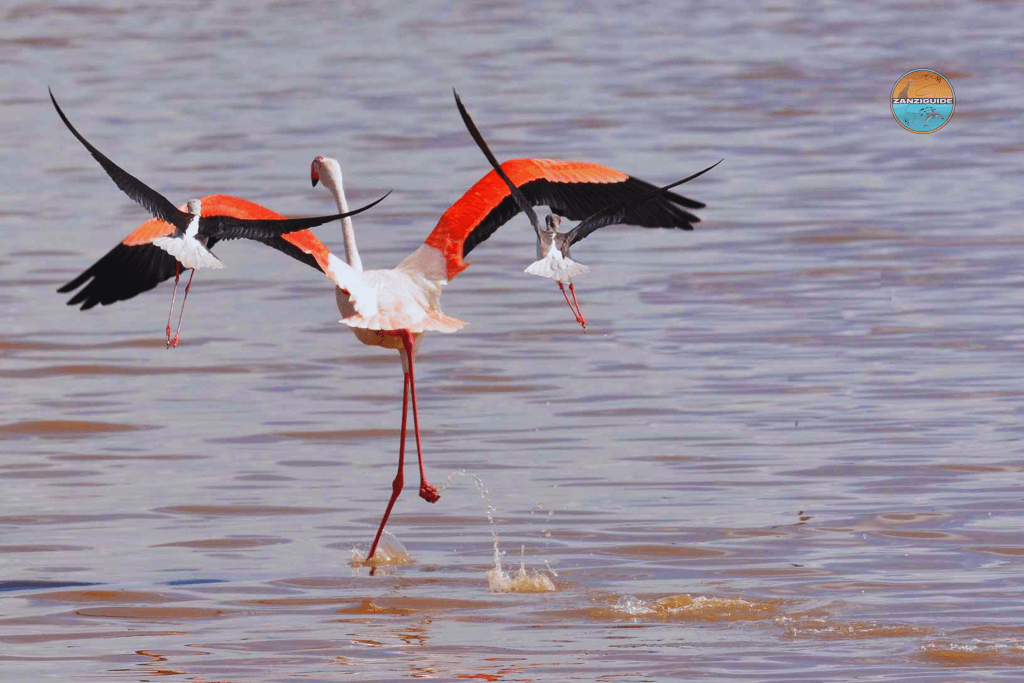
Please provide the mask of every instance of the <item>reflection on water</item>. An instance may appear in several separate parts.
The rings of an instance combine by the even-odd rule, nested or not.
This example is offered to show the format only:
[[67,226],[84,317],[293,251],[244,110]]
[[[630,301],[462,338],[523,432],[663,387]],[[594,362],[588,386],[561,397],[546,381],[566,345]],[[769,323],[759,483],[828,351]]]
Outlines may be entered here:
[[[695,7],[659,14],[601,1],[584,13],[549,5],[527,14],[512,5],[199,3],[187,8],[144,3],[129,10],[27,3],[1,10],[3,167],[0,371],[0,670],[12,680],[177,676],[208,680],[475,678],[487,680],[676,680],[1004,679],[1024,664],[1021,612],[1021,380],[1019,154],[1018,6],[954,3],[923,22],[916,7]],[[457,334],[424,339],[418,389],[427,474],[449,481],[437,506],[405,493],[390,520],[394,561],[371,572],[351,559],[366,550],[391,489],[402,386],[394,357],[356,343],[341,325],[327,280],[259,245],[224,245],[225,270],[196,280],[186,347],[164,350],[165,288],[88,313],[67,307],[55,291],[145,219],[65,131],[46,99],[49,84],[92,141],[175,202],[217,191],[245,197],[291,215],[334,211],[332,198],[309,187],[309,161],[319,153],[339,157],[354,205],[395,188],[389,201],[355,220],[366,267],[393,266],[422,240],[444,209],[488,170],[450,100],[454,85],[504,153],[598,161],[659,184],[726,158],[686,193],[708,204],[694,233],[607,228],[574,248],[592,270],[577,283],[590,326],[584,336],[546,283],[522,273],[535,249],[526,219],[513,221],[472,253],[474,265],[445,288],[445,311],[471,323]],[[912,68],[934,68],[950,79],[962,104],[950,124],[931,136],[909,135],[892,120],[886,99],[894,81]],[[316,231],[331,248],[342,246],[337,225]]]

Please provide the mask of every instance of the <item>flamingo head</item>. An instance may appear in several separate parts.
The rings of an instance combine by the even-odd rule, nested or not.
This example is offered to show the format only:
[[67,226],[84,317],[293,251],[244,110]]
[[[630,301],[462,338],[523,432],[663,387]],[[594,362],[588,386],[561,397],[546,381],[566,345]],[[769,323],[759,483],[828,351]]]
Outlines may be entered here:
[[187,202],[187,208],[190,215],[196,216],[200,216],[202,204],[200,199],[192,199]]
[[561,216],[552,213],[545,216],[545,225],[544,232],[557,233],[561,222]]
[[321,156],[317,156],[313,161],[311,165],[311,178],[312,186],[316,186],[323,176],[325,183],[332,180],[334,185],[340,185],[342,179],[342,175],[340,165],[337,160],[330,157]]

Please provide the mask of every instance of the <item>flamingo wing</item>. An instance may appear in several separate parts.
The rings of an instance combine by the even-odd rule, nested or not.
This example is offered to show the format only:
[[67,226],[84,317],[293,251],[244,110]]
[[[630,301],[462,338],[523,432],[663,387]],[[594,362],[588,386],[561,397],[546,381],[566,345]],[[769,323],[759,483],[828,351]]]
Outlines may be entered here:
[[177,209],[170,201],[141,181],[125,171],[103,154],[83,137],[71,123],[59,106],[51,90],[50,92],[51,100],[59,116],[70,131],[87,149],[100,164],[108,175],[123,192],[150,212],[154,216],[174,225],[184,231],[188,224],[188,216]]
[[329,215],[298,218],[270,218],[244,218],[227,214],[207,216],[204,210],[201,220],[199,234],[216,240],[247,239],[262,240],[310,228],[364,212],[384,200],[390,193],[390,191],[378,199],[367,205],[351,211]]
[[[540,159],[512,159],[501,164],[503,170],[533,206],[547,205],[555,212],[572,220],[582,220],[611,204],[638,199],[660,188],[611,168],[594,163]],[[449,280],[468,266],[462,259],[520,210],[506,183],[492,170],[473,186],[443,214],[425,243],[440,250],[446,259]],[[630,213],[626,220],[627,224],[651,228],[673,228],[691,230],[699,218],[684,209],[701,209],[704,204],[666,190]]]
[[588,236],[600,228],[629,221],[629,217],[646,203],[656,198],[674,187],[699,177],[721,163],[721,159],[719,162],[685,178],[634,198],[609,206],[589,216],[565,235],[566,254],[571,246]]
[[[155,217],[146,221],[109,252],[76,278],[60,288],[58,292],[67,293],[86,285],[68,301],[68,305],[80,305],[83,311],[100,304],[105,305],[128,299],[153,288],[161,282],[175,276],[177,271],[176,258],[151,243],[153,239],[173,234],[175,227]],[[321,269],[320,260],[326,264],[327,248],[308,229],[258,240],[314,268]],[[247,219],[284,220],[284,216],[253,202],[228,195],[215,194],[201,197],[203,216],[226,215]],[[208,240],[208,247],[212,247],[217,239]],[[177,209],[184,212],[185,204]]]

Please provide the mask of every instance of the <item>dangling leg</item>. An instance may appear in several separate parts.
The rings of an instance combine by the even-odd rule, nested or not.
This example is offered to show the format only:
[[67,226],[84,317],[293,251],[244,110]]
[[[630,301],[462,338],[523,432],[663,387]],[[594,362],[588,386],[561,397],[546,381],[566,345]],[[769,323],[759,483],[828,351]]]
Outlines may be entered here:
[[405,375],[403,394],[402,423],[401,430],[398,470],[392,485],[392,494],[383,516],[366,560],[369,561],[373,556],[394,504],[399,496],[404,485],[404,454],[406,438],[407,412],[410,377],[408,371]]
[[179,344],[180,328],[185,305],[190,288],[191,282],[195,272],[194,268],[190,275],[190,277],[185,289],[182,306],[179,317],[177,329],[173,338],[170,342],[170,347],[175,347]]
[[440,499],[440,495],[436,488],[429,484],[426,479],[422,453],[420,433],[418,423],[418,412],[415,385],[414,368],[414,341],[411,333],[407,330],[399,330],[408,359],[408,373],[410,392],[412,400],[412,409],[421,481],[419,496],[428,502],[433,503]]
[[181,265],[180,261],[176,261],[176,269],[174,287],[172,291],[172,299],[169,311],[166,329],[166,340],[167,348],[171,348],[171,318],[173,311],[173,305],[175,300],[177,287],[179,282]]
[[574,284],[570,281],[569,287],[575,307],[577,318],[583,328],[584,332],[586,331],[587,321],[581,312],[580,307],[575,294]]
[[[559,287],[567,303],[574,315],[577,322],[582,325],[585,332],[586,327],[586,322],[577,311],[570,300],[562,282],[558,282]],[[572,284],[570,282],[570,289],[572,288]]]

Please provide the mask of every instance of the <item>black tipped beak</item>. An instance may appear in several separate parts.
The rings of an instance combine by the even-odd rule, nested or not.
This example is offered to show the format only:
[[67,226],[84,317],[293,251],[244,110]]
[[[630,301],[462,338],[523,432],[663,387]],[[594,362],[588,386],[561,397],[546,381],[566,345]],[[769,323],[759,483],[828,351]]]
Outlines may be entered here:
[[312,178],[311,180],[313,188],[314,187],[318,184],[319,179],[317,178]]

